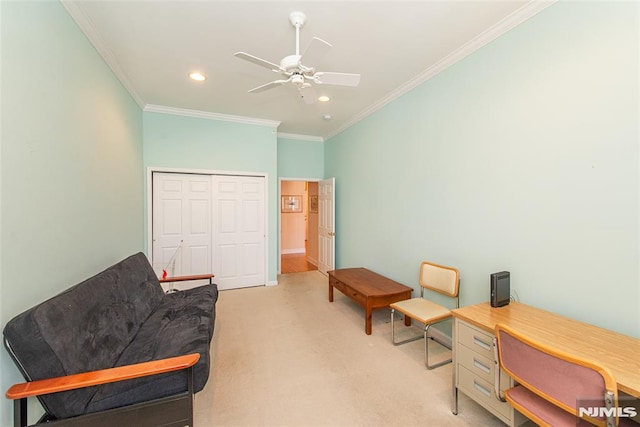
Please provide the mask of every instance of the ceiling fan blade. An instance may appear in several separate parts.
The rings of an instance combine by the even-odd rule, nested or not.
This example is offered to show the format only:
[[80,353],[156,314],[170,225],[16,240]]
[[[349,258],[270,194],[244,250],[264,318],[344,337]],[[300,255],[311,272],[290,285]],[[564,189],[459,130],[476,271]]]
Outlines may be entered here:
[[326,54],[330,49],[332,45],[325,41],[317,37],[313,37],[311,41],[305,50],[300,59],[300,63],[306,66],[311,68],[315,66]]
[[299,88],[299,93],[305,104],[312,104],[316,102],[317,98],[317,96],[314,88],[309,84],[306,84]]
[[314,74],[313,79],[314,83],[319,84],[355,87],[359,85],[360,78],[360,74],[343,73],[331,72],[318,72]]
[[257,93],[265,91],[281,85],[285,83],[289,82],[288,78],[287,80],[278,80],[259,86],[248,91],[250,93]]
[[284,72],[284,70],[278,65],[262,59],[244,52],[237,52],[233,55],[239,58],[251,62],[258,65],[272,70],[278,72]]

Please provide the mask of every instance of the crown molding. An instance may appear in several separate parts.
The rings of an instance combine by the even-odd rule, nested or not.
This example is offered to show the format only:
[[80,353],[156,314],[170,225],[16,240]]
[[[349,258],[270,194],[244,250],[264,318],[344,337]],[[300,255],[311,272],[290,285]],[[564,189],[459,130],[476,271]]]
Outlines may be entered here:
[[324,138],[323,138],[319,136],[307,135],[287,133],[278,132],[277,134],[278,138],[306,141],[319,142],[324,142]]
[[137,92],[126,74],[124,73],[114,55],[96,29],[91,20],[82,10],[75,1],[65,0],[60,0],[63,6],[103,59],[140,108],[143,108],[145,104],[141,97]]
[[362,111],[337,129],[323,138],[326,140],[342,132],[375,112],[396,99],[417,87],[454,64],[458,62],[532,17],[559,0],[530,0],[528,3],[510,14],[486,30],[410,80]]
[[143,111],[148,112],[152,112],[168,114],[191,117],[222,121],[254,125],[265,126],[273,128],[277,128],[281,123],[280,121],[254,118],[222,114],[203,111],[177,108],[150,104],[144,106]]

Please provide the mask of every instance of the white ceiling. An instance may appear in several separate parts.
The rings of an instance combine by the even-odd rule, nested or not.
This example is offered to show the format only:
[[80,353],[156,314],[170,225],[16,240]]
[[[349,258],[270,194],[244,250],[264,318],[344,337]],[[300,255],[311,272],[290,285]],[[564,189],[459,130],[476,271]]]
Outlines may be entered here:
[[[326,138],[339,132],[536,13],[551,3],[524,0],[492,1],[471,0],[467,1],[227,1],[164,1],[73,1],[63,0],[63,4],[141,107],[151,112],[169,106],[168,111],[194,110],[232,119],[246,117],[281,122],[277,132]],[[305,105],[294,86],[281,86],[262,93],[248,94],[247,90],[279,78],[276,73],[232,56],[235,52],[243,51],[275,63],[295,52],[295,29],[288,21],[292,10],[306,13],[307,21],[301,31],[301,51],[314,35],[334,45],[320,64],[312,64],[317,70],[362,74],[358,88],[330,86],[316,87],[317,93],[331,96],[331,102]],[[203,71],[209,78],[201,83],[190,80],[186,74],[195,69]],[[325,113],[333,117],[331,121],[322,120]]]

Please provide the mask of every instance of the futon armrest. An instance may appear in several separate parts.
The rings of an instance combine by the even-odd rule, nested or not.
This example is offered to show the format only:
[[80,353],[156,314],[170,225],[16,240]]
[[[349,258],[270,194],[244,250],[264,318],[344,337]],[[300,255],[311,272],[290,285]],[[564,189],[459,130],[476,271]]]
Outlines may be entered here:
[[196,364],[199,359],[199,354],[195,353],[187,355],[168,358],[135,364],[83,373],[16,384],[10,387],[6,394],[7,398],[12,400],[81,388],[147,376],[170,372],[189,368]]
[[200,275],[194,275],[182,276],[168,277],[163,279],[159,279],[159,283],[178,282],[185,281],[209,279],[211,281],[212,278],[215,277],[213,274],[204,274]]

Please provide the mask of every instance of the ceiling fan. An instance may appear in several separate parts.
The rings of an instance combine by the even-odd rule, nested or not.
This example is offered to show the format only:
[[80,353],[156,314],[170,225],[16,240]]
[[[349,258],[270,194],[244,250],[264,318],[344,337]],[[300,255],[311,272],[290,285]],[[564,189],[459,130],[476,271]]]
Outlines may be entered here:
[[284,77],[252,89],[247,92],[252,93],[258,93],[288,83],[295,85],[305,103],[310,104],[314,103],[317,97],[312,83],[318,85],[331,85],[357,87],[360,79],[360,74],[316,71],[313,66],[328,52],[332,45],[317,37],[313,37],[302,56],[299,49],[300,31],[306,20],[305,14],[301,12],[292,12],[289,17],[290,23],[296,28],[296,41],[295,54],[286,56],[281,60],[279,65],[244,52],[236,52],[234,56],[272,70],[274,72],[279,73]]

